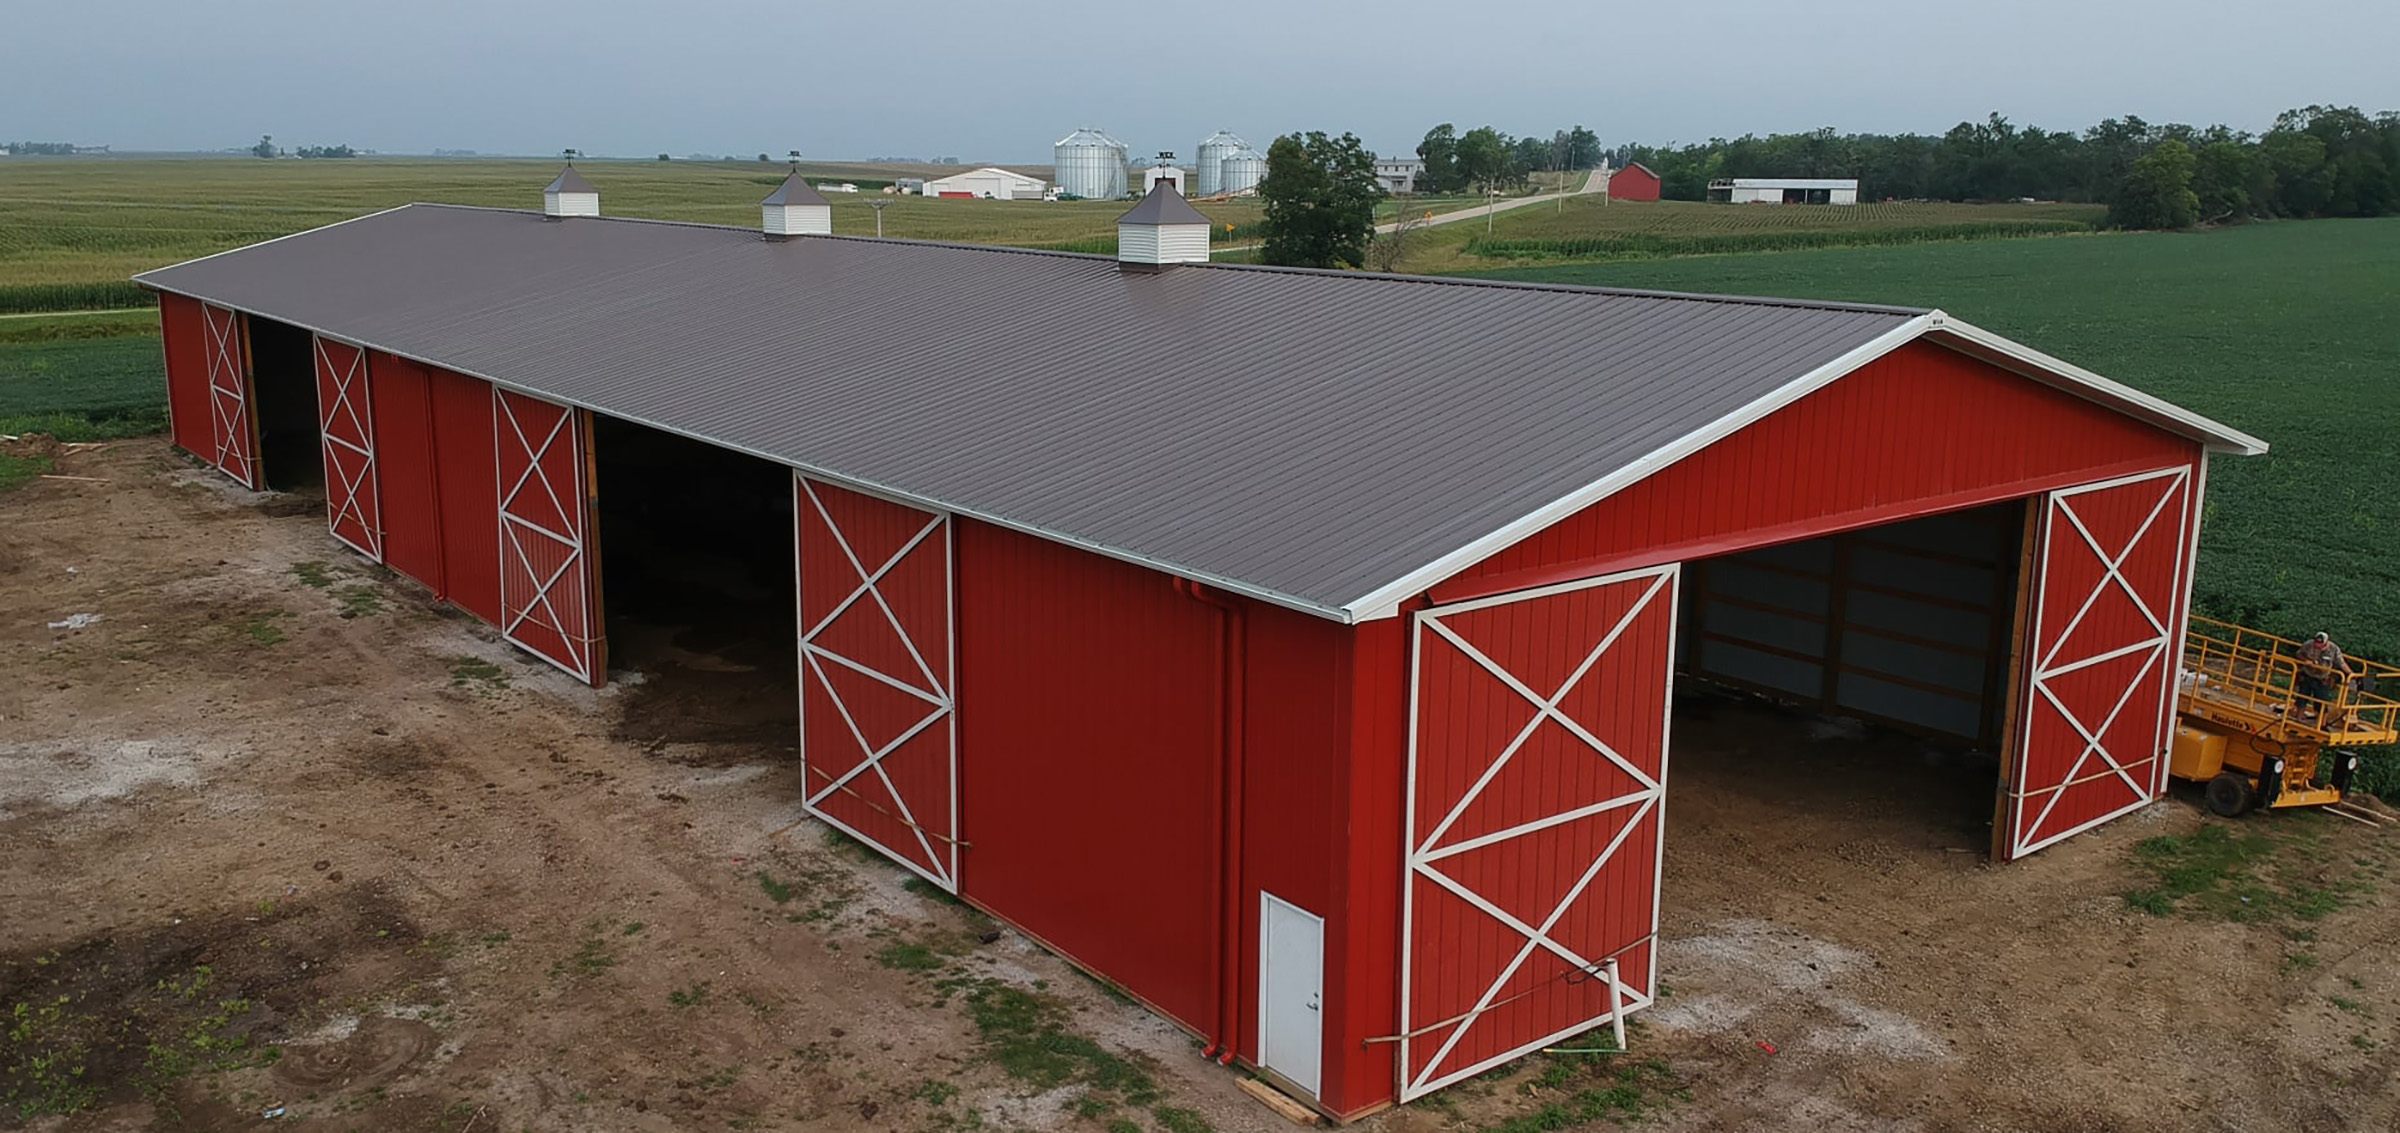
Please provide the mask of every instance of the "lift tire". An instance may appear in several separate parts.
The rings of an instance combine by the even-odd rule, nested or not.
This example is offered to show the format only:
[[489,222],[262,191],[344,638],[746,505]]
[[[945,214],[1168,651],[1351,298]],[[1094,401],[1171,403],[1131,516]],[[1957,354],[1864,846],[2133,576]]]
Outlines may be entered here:
[[2213,813],[2226,818],[2238,817],[2250,809],[2254,801],[2254,791],[2247,777],[2229,771],[2218,775],[2208,782],[2205,789],[2207,805]]

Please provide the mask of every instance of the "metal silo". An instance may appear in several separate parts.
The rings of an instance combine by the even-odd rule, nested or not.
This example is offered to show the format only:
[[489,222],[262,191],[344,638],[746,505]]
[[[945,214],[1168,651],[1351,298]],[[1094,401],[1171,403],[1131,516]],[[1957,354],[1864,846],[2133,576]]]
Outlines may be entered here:
[[1221,179],[1221,162],[1248,147],[1247,143],[1229,131],[1221,130],[1199,144],[1196,153],[1196,194],[1205,197],[1228,191]]
[[1127,194],[1127,147],[1096,128],[1080,128],[1054,144],[1055,180],[1061,193],[1091,199],[1119,199]]
[[1257,150],[1246,146],[1225,156],[1219,166],[1218,192],[1232,194],[1253,191],[1265,177],[1267,165],[1266,157]]

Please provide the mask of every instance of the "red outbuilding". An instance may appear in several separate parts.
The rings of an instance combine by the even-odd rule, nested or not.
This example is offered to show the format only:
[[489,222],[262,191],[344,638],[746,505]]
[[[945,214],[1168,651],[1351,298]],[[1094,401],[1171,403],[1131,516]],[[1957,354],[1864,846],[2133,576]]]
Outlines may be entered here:
[[[323,485],[331,536],[424,585],[581,681],[608,681],[621,617],[688,597],[728,563],[761,580],[731,625],[796,658],[797,804],[1104,978],[1329,1114],[1349,1117],[1412,1098],[1647,1006],[1659,993],[1658,931],[1677,682],[1712,683],[2001,752],[1993,856],[2019,858],[2158,798],[2209,454],[2264,452],[2254,438],[1932,310],[1207,264],[1206,219],[1163,186],[1123,221],[1119,258],[418,204],[139,276],[161,295],[175,442],[247,486]],[[1636,164],[1611,178],[1618,197],[1655,199],[1657,179]]]
[[1657,201],[1661,199],[1661,178],[1643,164],[1637,162],[1629,164],[1610,175],[1608,182],[1608,194],[1612,199],[1630,201]]

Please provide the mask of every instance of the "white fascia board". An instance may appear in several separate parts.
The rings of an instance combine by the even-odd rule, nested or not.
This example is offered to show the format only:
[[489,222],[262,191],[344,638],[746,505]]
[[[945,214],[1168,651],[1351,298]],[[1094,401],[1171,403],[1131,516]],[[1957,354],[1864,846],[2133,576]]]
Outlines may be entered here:
[[2203,442],[2210,451],[2250,456],[2266,454],[2270,446],[2261,439],[2005,337],[1937,311],[1927,333],[1950,337],[2000,357],[1995,362],[2053,386],[2065,385],[2074,392],[2130,415],[2149,418],[2167,428]]
[[1567,495],[1344,606],[1347,621],[1360,622],[1395,616],[1400,602],[1446,578],[1663,469],[1856,370],[1925,333],[1940,316],[1936,311],[1915,317],[1767,393],[1737,411],[1709,423],[1591,484]]

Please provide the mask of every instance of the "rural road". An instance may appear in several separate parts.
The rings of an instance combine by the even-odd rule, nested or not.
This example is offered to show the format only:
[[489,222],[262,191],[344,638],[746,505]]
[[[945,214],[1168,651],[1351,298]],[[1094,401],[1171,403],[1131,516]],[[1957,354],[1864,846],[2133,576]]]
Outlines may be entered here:
[[[1555,202],[1564,197],[1597,193],[1605,190],[1606,179],[1601,170],[1595,170],[1587,175],[1584,185],[1572,193],[1553,192],[1503,200],[1486,205],[1436,215],[1424,222],[1426,226],[1454,223],[1541,203]],[[1375,231],[1380,234],[1390,233],[1399,226],[1396,221],[1376,226]]]

